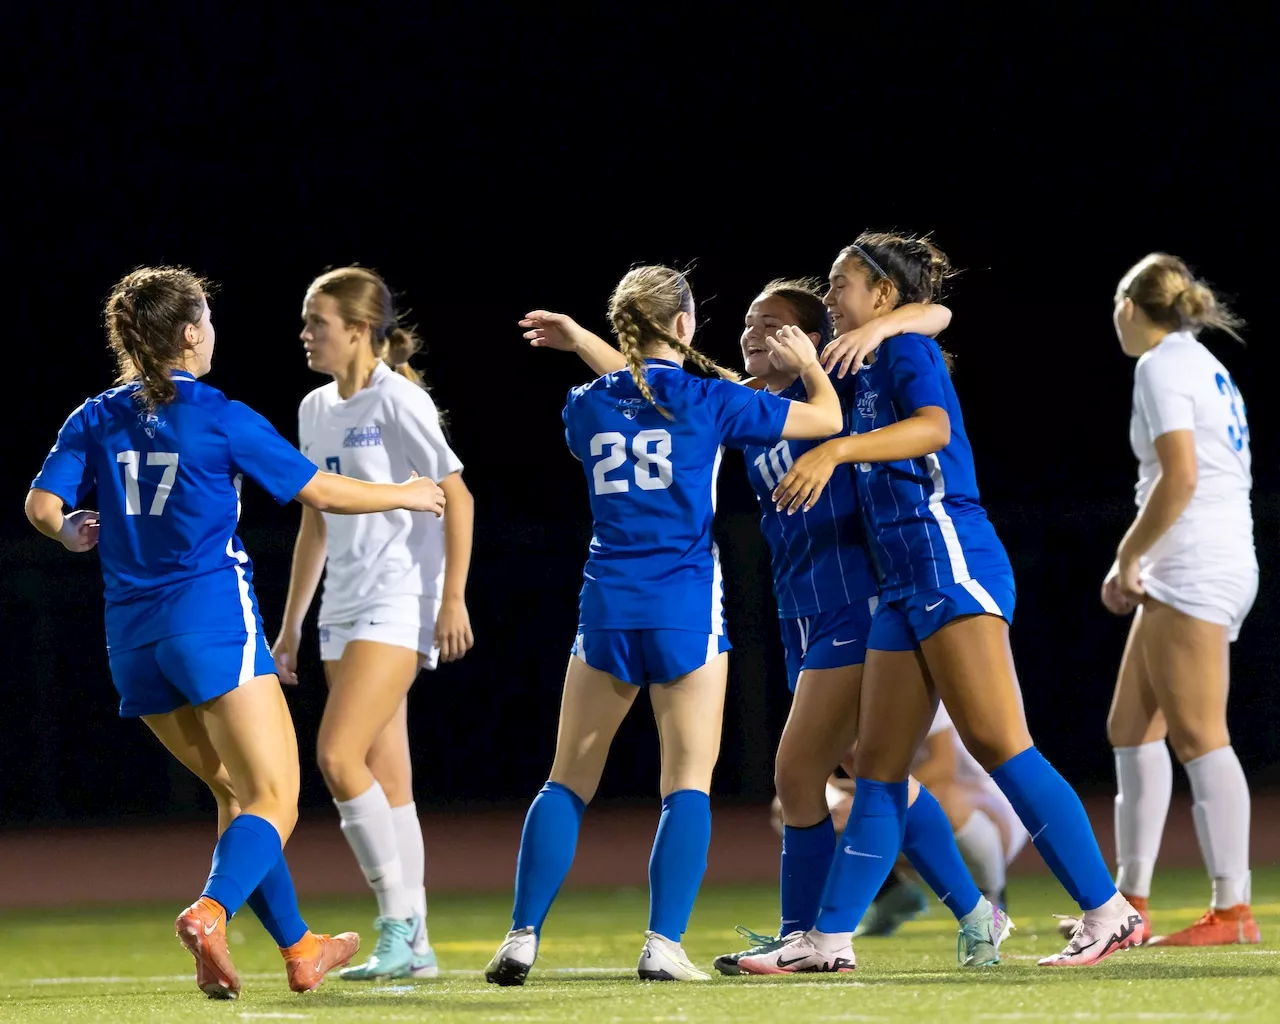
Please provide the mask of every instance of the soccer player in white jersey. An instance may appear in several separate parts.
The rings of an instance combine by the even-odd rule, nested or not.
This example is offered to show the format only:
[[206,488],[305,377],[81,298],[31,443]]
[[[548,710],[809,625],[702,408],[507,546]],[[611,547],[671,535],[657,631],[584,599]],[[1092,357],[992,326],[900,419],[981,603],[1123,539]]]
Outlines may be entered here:
[[1195,337],[1202,328],[1217,328],[1233,336],[1240,323],[1177,257],[1153,252],[1123,276],[1115,296],[1114,324],[1123,352],[1136,359],[1130,441],[1139,465],[1135,499],[1139,512],[1120,543],[1116,559],[1102,586],[1102,602],[1115,615],[1134,614],[1121,662],[1107,727],[1116,763],[1117,886],[1147,919],[1152,876],[1171,797],[1172,769],[1167,740],[1191,781],[1195,830],[1212,883],[1211,908],[1197,923],[1150,944],[1196,946],[1260,942],[1259,930],[1250,910],[1249,836],[1251,795],[1227,729],[1229,650],[1254,602],[1259,580],[1251,513],[1251,450],[1244,400],[1226,367]]
[[[441,490],[429,479],[373,484],[319,471],[255,412],[198,379],[210,371],[215,341],[205,282],[181,267],[139,268],[116,284],[105,305],[108,338],[118,361],[120,386],[86,401],[67,418],[26,499],[26,515],[39,531],[79,553],[97,547],[104,580],[106,629],[112,680],[120,695],[121,717],[140,717],[171,753],[209,787],[217,806],[219,836],[204,893],[176,921],[177,936],[196,960],[196,985],[211,998],[236,999],[241,984],[227,948],[227,920],[247,903],[280,948],[293,991],[315,989],[327,971],[347,963],[360,944],[357,934],[314,935],[302,921],[283,849],[296,823],[299,771],[296,735],[266,644],[253,586],[253,566],[237,534],[242,478],[253,479],[281,504],[293,500],[337,515],[405,508],[441,513]],[[96,489],[99,512],[81,509],[64,516]]]
[[283,681],[294,683],[301,627],[323,570],[325,575],[319,618],[320,653],[329,690],[317,744],[318,763],[340,815],[342,830],[378,900],[378,942],[368,961],[340,973],[345,980],[434,977],[439,969],[427,935],[423,837],[414,801],[407,721],[407,694],[419,672],[461,658],[474,643],[464,596],[472,545],[474,501],[461,476],[462,464],[446,440],[436,406],[407,361],[421,344],[399,321],[388,286],[377,273],[357,266],[328,271],[310,284],[304,301],[302,338],[310,368],[334,379],[307,395],[299,409],[299,444],[313,463],[332,472],[364,480],[398,479],[414,472],[438,481],[451,507],[443,519],[404,511],[342,518],[304,510],[297,540],[283,627],[273,650]]
[[[719,749],[730,644],[725,635],[720,564],[711,531],[722,445],[776,444],[784,438],[825,438],[840,428],[841,405],[808,336],[794,325],[781,328],[765,340],[776,361],[803,379],[809,402],[793,401],[735,384],[736,377],[691,348],[695,325],[694,299],[684,275],[667,267],[647,266],[626,273],[610,299],[610,319],[627,366],[570,391],[563,414],[568,446],[586,473],[594,528],[580,599],[578,631],[566,672],[554,763],[525,820],[517,866],[512,926],[485,971],[490,983],[522,985],[536,957],[541,928],[573,860],[581,818],[598,785],[613,737],[643,685],[647,687],[660,734],[662,812],[650,860],[650,917],[637,970],[642,980],[705,981],[710,976],[690,963],[681,945],[705,867],[711,828],[709,788]],[[682,369],[686,360],[717,377],[701,380]]]

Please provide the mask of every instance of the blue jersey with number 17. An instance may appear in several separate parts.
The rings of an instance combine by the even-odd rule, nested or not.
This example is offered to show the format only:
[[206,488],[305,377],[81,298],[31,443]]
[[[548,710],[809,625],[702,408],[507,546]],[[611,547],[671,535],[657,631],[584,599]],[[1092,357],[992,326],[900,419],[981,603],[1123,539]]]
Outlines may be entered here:
[[950,419],[950,442],[939,451],[916,459],[855,465],[871,556],[881,580],[881,600],[889,601],[987,576],[1013,573],[1006,552],[979,500],[972,449],[966,433],[957,396],[939,346],[933,339],[913,333],[889,338],[878,351],[873,362],[859,371],[852,432],[861,434],[904,420],[923,407],[941,407]]
[[780,439],[790,404],[784,399],[725,380],[697,378],[666,360],[647,360],[645,372],[656,402],[673,417],[667,420],[641,393],[628,371],[616,371],[570,391],[563,414],[569,450],[584,464],[594,526],[580,599],[579,633],[593,630],[674,629],[719,635],[724,633],[723,588],[717,548],[711,535],[722,446],[773,445]]
[[[853,467],[838,465],[814,509],[789,514],[778,510],[771,494],[797,458],[825,441],[788,441],[767,447],[748,446],[745,450],[748,476],[761,507],[761,530],[770,549],[774,591],[779,618],[795,619],[833,611],[877,595],[878,585],[866,552]],[[844,434],[849,432],[857,376],[849,374],[842,380],[832,376],[844,413]],[[808,393],[802,381],[797,380],[780,393],[780,397],[804,401]]]
[[96,487],[100,523],[98,549],[104,581],[107,643],[112,652],[136,648],[184,633],[263,632],[252,587],[252,565],[237,534],[242,476],[250,476],[281,504],[291,501],[316,473],[316,468],[257,413],[187,374],[174,373],[178,397],[149,414],[136,402],[137,383],[115,388],[85,402],[65,422],[32,487],[50,491],[74,507]]

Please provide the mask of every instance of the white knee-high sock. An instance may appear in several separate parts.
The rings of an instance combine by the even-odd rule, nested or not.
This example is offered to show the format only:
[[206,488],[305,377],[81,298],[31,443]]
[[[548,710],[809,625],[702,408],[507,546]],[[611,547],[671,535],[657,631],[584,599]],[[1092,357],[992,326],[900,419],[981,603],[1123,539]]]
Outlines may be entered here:
[[1006,884],[1006,860],[1001,835],[997,824],[981,810],[975,810],[966,822],[955,834],[956,844],[979,889],[993,900],[998,899]]
[[1250,901],[1249,843],[1251,804],[1249,791],[1243,771],[1233,747],[1227,745],[1184,764],[1193,794],[1193,819],[1203,858],[1213,882],[1212,907],[1224,909]]
[[403,883],[401,859],[392,812],[382,787],[375,781],[367,791],[348,801],[334,801],[341,817],[341,829],[378,900],[380,916],[407,919],[413,915],[413,907]]
[[1152,876],[1161,843],[1172,794],[1172,763],[1166,741],[1160,740],[1136,746],[1114,748],[1117,788],[1115,811],[1116,852],[1118,869],[1116,883],[1118,889],[1127,895],[1145,898],[1150,896]]
[[403,883],[410,900],[412,910],[423,922],[422,937],[426,936],[426,920],[427,908],[425,888],[425,853],[421,824],[416,811],[416,803],[411,803],[391,808],[401,864]]

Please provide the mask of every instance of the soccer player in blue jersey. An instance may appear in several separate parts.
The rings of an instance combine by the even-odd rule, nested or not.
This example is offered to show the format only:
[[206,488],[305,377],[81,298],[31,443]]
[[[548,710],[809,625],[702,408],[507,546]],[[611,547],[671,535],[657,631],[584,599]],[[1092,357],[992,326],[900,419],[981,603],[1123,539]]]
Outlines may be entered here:
[[[738,930],[754,944],[750,950],[718,957],[714,964],[721,973],[737,975],[740,958],[778,947],[787,935],[808,930],[816,920],[823,883],[837,843],[826,795],[828,774],[846,757],[856,738],[862,667],[878,586],[867,559],[852,472],[838,473],[818,506],[794,518],[778,513],[771,495],[793,460],[822,440],[745,446],[749,477],[762,506],[762,530],[771,550],[774,587],[793,703],[778,751],[775,774],[784,823],[780,876],[781,925],[777,937]],[[767,342],[782,325],[797,324],[831,365],[838,365],[846,351],[908,330],[942,331],[951,319],[947,309],[929,304],[906,305],[832,343],[832,320],[813,281],[777,279],[766,286],[749,307],[740,343],[750,383],[788,399],[803,398],[803,385],[794,372],[773,364]],[[983,897],[963,863],[946,814],[928,791],[913,785],[905,846],[908,857],[961,924],[958,958],[963,967],[998,964],[998,945],[1011,927],[1006,915]],[[598,373],[619,369],[624,357],[602,339],[559,316],[552,331],[544,314],[535,342],[573,350]],[[833,375],[848,431],[856,377]],[[896,918],[910,916],[900,907]]]
[[[208,785],[218,805],[219,836],[204,893],[176,921],[177,936],[195,959],[197,985],[212,998],[235,999],[241,986],[226,946],[226,921],[247,902],[280,947],[293,991],[313,990],[329,970],[347,963],[360,945],[354,932],[331,937],[310,932],[300,915],[283,848],[296,822],[299,770],[295,731],[266,644],[252,581],[252,565],[237,535],[242,478],[249,476],[281,504],[294,499],[324,511],[355,514],[398,508],[442,512],[444,496],[433,481],[423,478],[400,484],[373,484],[319,471],[259,415],[197,379],[209,372],[215,339],[204,282],[185,269],[137,269],[115,285],[105,309],[109,340],[120,367],[119,386],[86,401],[67,418],[26,499],[26,516],[39,531],[79,553],[98,547],[105,587],[105,616],[110,668],[123,717],[140,717],[174,756]],[[99,512],[74,508],[96,489]]]
[[[719,750],[727,670],[721,572],[711,528],[722,445],[773,444],[784,438],[823,438],[839,429],[841,406],[806,334],[785,326],[766,342],[776,365],[788,368],[803,379],[809,402],[791,401],[739,386],[733,376],[692,348],[696,311],[685,275],[665,267],[645,266],[626,273],[611,297],[608,313],[627,367],[569,391],[563,415],[569,449],[583,463],[595,527],[581,593],[579,624],[565,680],[555,758],[550,776],[528,812],[520,846],[512,927],[485,971],[489,982],[521,985],[533,964],[544,919],[572,863],[581,816],[596,790],[612,739],[642,686],[647,685],[660,735],[662,812],[650,860],[650,916],[637,973],[648,980],[708,980],[708,975],[689,963],[680,945],[706,865],[710,833],[709,785]],[[682,368],[687,360],[716,379],[697,379]]]
[[[1078,796],[1035,748],[1027,729],[1008,641],[1015,592],[1010,562],[978,499],[973,460],[946,358],[932,338],[909,334],[887,339],[869,366],[858,373],[853,434],[827,442],[797,461],[774,493],[778,506],[790,514],[817,503],[836,466],[853,462],[873,560],[882,584],[873,620],[864,678],[853,809],[826,883],[817,924],[779,949],[741,962],[751,974],[853,969],[852,933],[897,856],[907,819],[907,772],[942,699],[964,743],[1012,803],[1043,858],[1085,912],[1065,952],[1041,960],[1041,964],[1088,966],[1143,939],[1143,920],[1113,885]],[[866,233],[836,257],[826,299],[838,327],[855,326],[906,302],[932,299],[951,270],[947,257],[927,240]]]

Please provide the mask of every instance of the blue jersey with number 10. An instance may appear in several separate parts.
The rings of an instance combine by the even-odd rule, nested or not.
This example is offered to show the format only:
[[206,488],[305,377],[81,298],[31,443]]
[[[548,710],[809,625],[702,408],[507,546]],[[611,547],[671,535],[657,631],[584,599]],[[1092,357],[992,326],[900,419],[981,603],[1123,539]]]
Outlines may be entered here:
[[317,470],[259,414],[186,374],[174,373],[178,397],[149,414],[136,402],[137,383],[115,388],[85,402],[65,422],[32,487],[50,491],[74,507],[96,486],[100,521],[98,550],[104,579],[107,642],[112,651],[128,650],[184,633],[262,632],[252,585],[252,565],[237,534],[242,476],[250,476],[282,504],[292,500]]
[[620,629],[678,629],[718,635],[724,632],[721,571],[711,529],[722,446],[773,445],[780,439],[790,402],[725,380],[693,377],[673,362],[648,359],[645,373],[657,403],[674,417],[669,421],[642,394],[627,370],[614,372],[570,391],[563,414],[568,447],[584,466],[595,525],[580,598],[579,632]]
[[[838,465],[814,509],[789,514],[778,510],[771,494],[797,458],[825,441],[789,441],[768,447],[748,446],[745,450],[748,475],[761,507],[761,530],[770,549],[774,591],[779,618],[794,619],[830,612],[878,594],[878,585],[865,548],[856,484],[851,466]],[[830,378],[840,397],[845,420],[844,433],[850,432],[850,418],[857,376],[848,374],[844,379]],[[805,401],[808,393],[802,381],[797,380],[779,394],[782,398]]]
[[890,601],[983,577],[1013,573],[1006,552],[980,503],[973,458],[955,390],[939,346],[933,339],[913,333],[887,339],[872,362],[859,372],[853,424],[855,433],[866,433],[910,417],[923,407],[941,407],[950,419],[950,442],[938,452],[915,459],[855,465],[871,555],[881,580],[881,600]]

